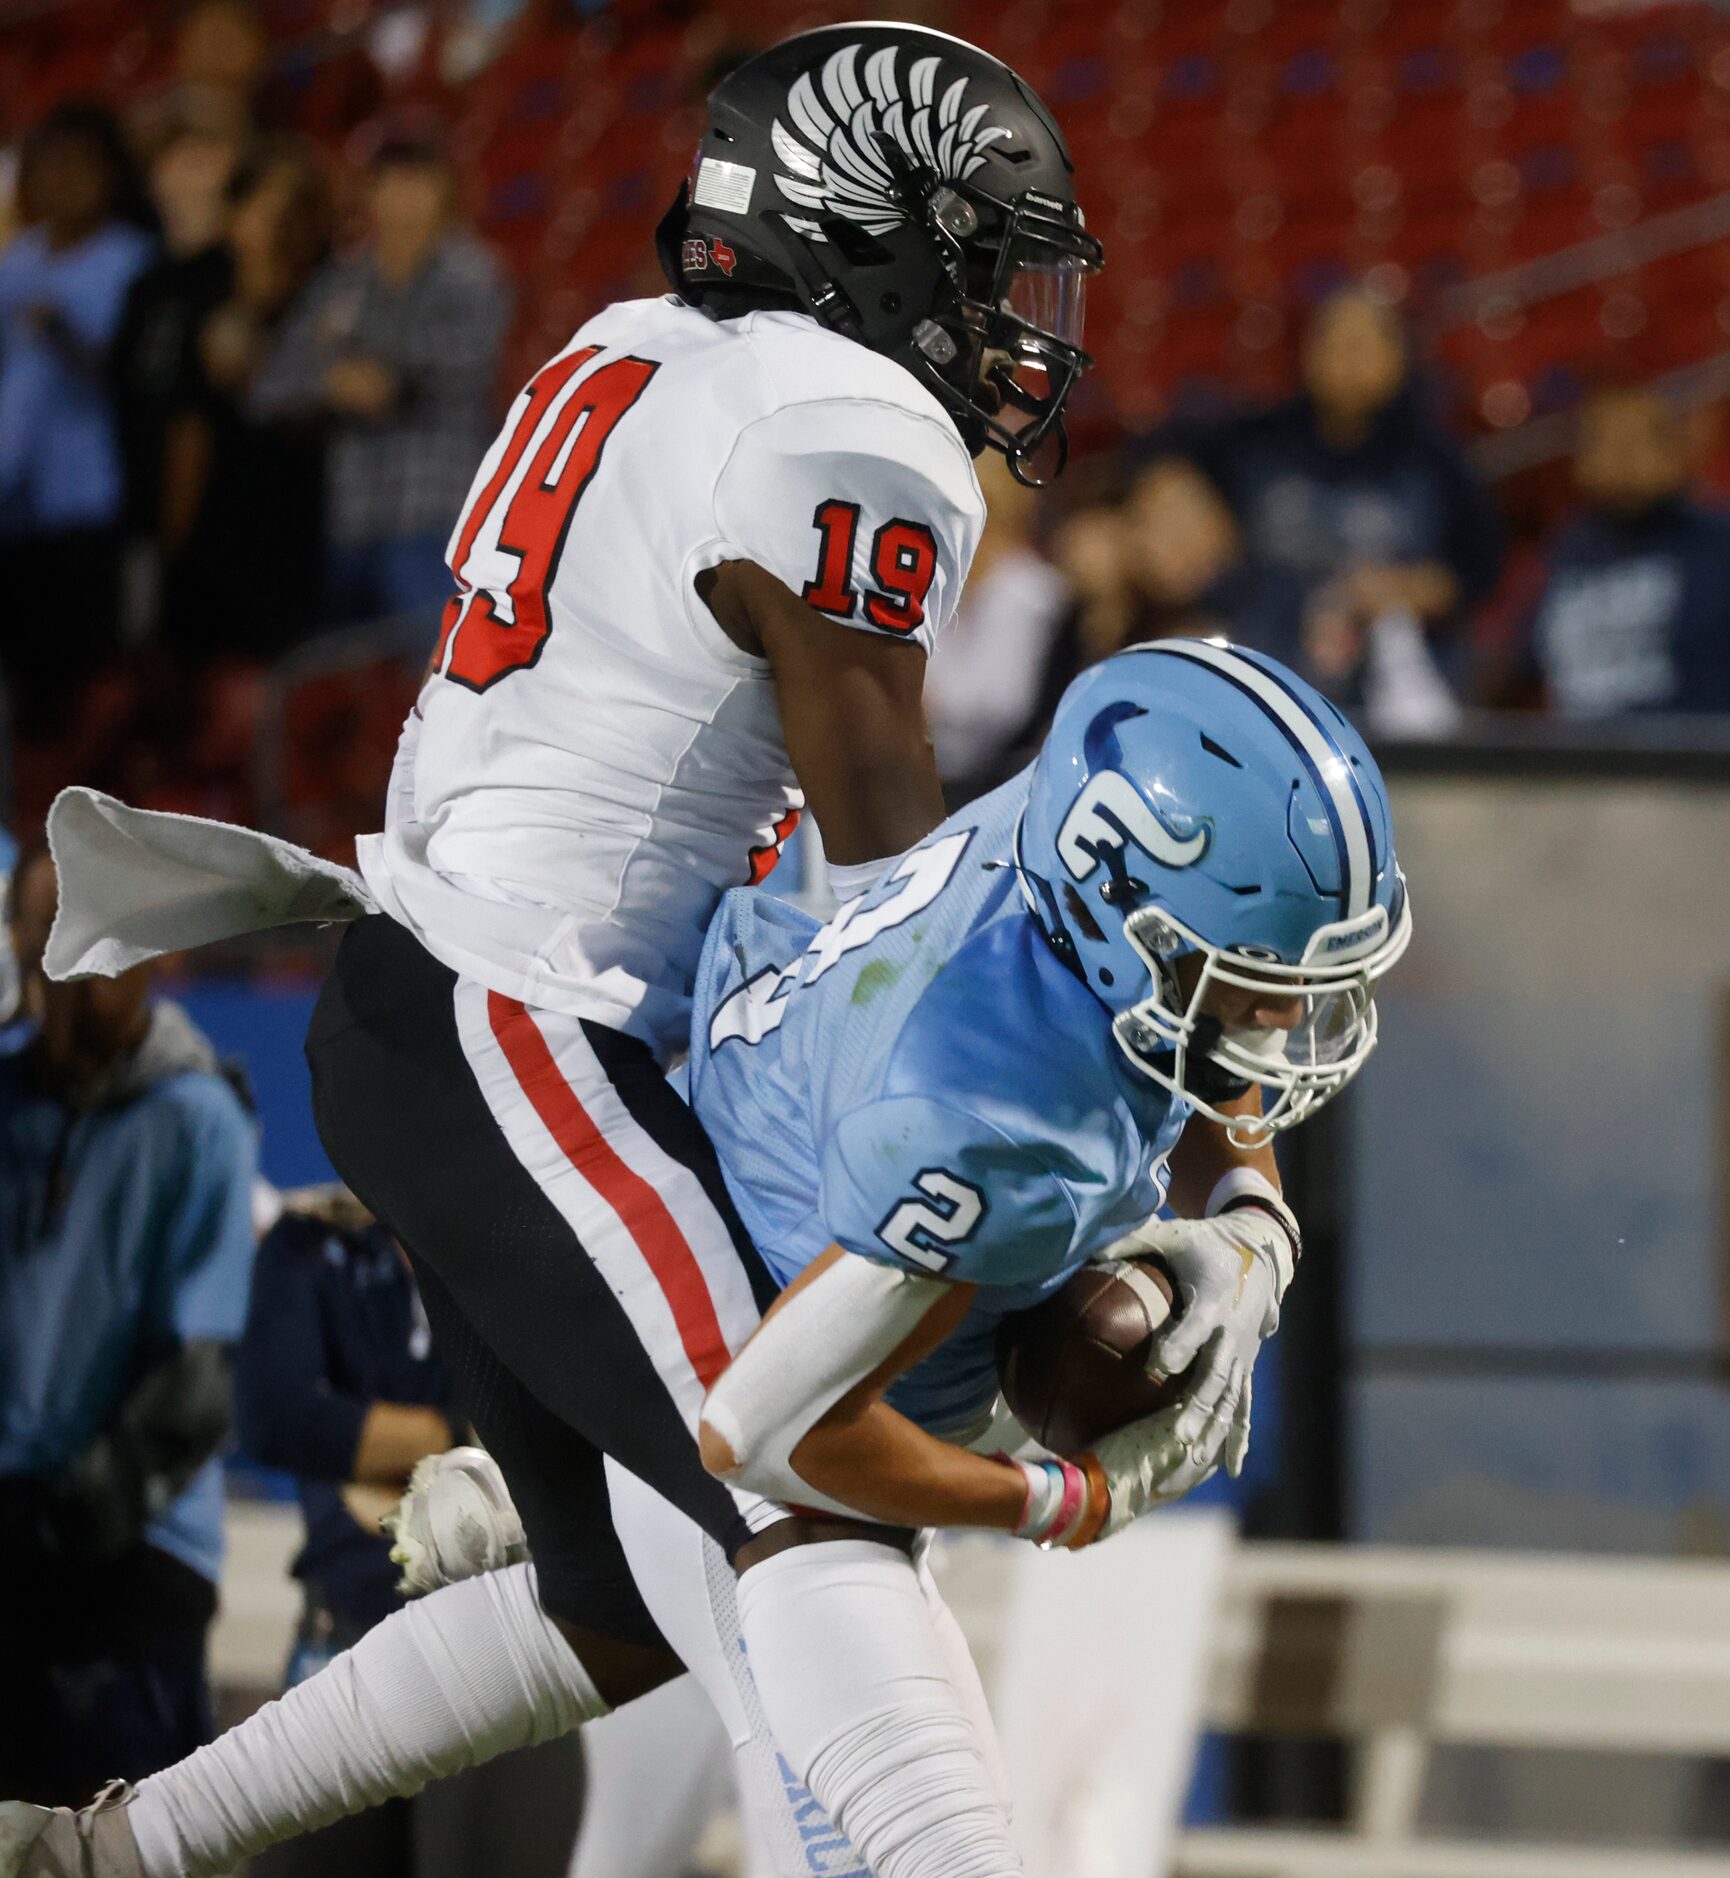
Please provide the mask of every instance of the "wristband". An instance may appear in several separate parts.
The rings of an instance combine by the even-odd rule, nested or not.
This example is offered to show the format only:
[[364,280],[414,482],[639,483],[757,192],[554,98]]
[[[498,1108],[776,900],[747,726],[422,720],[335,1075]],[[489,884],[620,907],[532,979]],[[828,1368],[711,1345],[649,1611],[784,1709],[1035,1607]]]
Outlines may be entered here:
[[1229,1212],[1252,1209],[1262,1212],[1277,1224],[1286,1242],[1286,1256],[1274,1255],[1277,1269],[1279,1301],[1288,1287],[1302,1253],[1302,1235],[1296,1217],[1272,1182],[1254,1168],[1238,1167],[1225,1174],[1214,1187],[1204,1208],[1204,1217],[1213,1218]]
[[827,863],[829,882],[839,905],[870,890],[900,856],[891,855],[868,861],[850,864]]
[[1027,1486],[1022,1514],[1013,1533],[1043,1548],[1075,1544],[1073,1534],[1084,1527],[1095,1528],[1092,1516],[1097,1496],[1084,1466],[1065,1460],[1022,1462],[1000,1453],[995,1459],[1021,1471]]
[[1015,1535],[1040,1544],[1060,1514],[1064,1496],[1065,1482],[1061,1465],[1054,1461],[1024,1462],[1001,1453],[993,1458],[1021,1472],[1026,1487],[1022,1514],[1013,1530]]
[[1112,1497],[1109,1482],[1102,1464],[1095,1453],[1089,1451],[1080,1456],[1075,1466],[1083,1478],[1085,1489],[1083,1512],[1075,1525],[1054,1542],[1066,1549],[1079,1549],[1093,1543],[1100,1535],[1111,1512]]

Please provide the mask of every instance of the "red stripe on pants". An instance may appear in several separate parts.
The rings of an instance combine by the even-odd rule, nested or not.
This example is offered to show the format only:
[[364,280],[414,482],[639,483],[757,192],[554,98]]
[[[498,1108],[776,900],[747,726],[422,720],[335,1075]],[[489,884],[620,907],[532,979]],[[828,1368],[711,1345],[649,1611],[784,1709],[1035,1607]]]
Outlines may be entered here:
[[727,1366],[730,1356],[701,1267],[667,1207],[653,1187],[623,1161],[595,1123],[560,1070],[533,1017],[521,1002],[489,991],[488,1014],[491,1028],[524,1094],[566,1158],[615,1213],[650,1268],[671,1309],[685,1352],[700,1382],[707,1390]]

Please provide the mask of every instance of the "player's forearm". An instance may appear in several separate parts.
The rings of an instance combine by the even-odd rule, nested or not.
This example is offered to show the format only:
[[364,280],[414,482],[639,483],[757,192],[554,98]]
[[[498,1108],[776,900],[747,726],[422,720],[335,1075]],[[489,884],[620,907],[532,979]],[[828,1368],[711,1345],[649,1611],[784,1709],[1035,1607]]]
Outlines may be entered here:
[[[1169,1204],[1178,1217],[1201,1218],[1220,1180],[1239,1168],[1259,1172],[1278,1192],[1282,1179],[1270,1144],[1248,1149],[1232,1140],[1224,1127],[1198,1115],[1189,1120],[1170,1160]],[[1245,1096],[1221,1107],[1223,1113],[1256,1115],[1261,1112],[1260,1090],[1252,1090]]]
[[929,1435],[879,1399],[846,1414],[824,1420],[798,1443],[791,1456],[794,1471],[823,1495],[874,1519],[901,1526],[970,1526],[1015,1530],[1026,1504],[1026,1484],[1020,1472]]
[[939,1346],[965,1315],[975,1289],[875,1263],[832,1246],[785,1290],[704,1402],[699,1450],[710,1473],[767,1498],[902,1524],[1016,1525],[1026,1501],[1025,1481],[1014,1472],[927,1435],[882,1401],[890,1382]]
[[[818,789],[806,788],[830,860],[843,867],[899,855],[925,838],[944,819],[945,809],[931,746],[921,727],[896,726],[898,736],[886,736],[868,749],[850,748],[838,725],[830,738]],[[799,772],[802,782],[815,766],[809,760]]]

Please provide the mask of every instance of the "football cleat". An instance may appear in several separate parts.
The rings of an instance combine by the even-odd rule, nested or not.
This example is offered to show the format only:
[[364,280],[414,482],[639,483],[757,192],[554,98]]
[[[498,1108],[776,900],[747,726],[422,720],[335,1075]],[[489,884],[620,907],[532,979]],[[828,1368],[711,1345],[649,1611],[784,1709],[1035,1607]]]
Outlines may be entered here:
[[381,1523],[393,1542],[390,1558],[402,1569],[397,1589],[409,1597],[526,1560],[529,1555],[523,1524],[496,1463],[483,1449],[466,1446],[425,1457],[416,1464],[400,1503]]
[[79,1809],[42,1807],[16,1802],[0,1804],[0,1878],[145,1878],[144,1867],[127,1813],[134,1790],[125,1782],[115,1781],[106,1786],[89,1806]]

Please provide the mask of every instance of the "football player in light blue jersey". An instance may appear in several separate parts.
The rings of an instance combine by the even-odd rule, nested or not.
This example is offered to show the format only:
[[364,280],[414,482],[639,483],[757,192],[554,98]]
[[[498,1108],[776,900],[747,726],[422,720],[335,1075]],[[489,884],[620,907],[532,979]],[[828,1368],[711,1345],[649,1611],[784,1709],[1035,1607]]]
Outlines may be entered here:
[[[688,1612],[667,1600],[696,1663],[740,1677],[742,1635],[751,1640],[734,1748],[782,1770],[797,1842],[776,1869],[921,1873],[930,1832],[955,1827],[943,1878],[1003,1878],[1015,1869],[990,1717],[966,1647],[905,1529],[949,1525],[997,1527],[1046,1545],[1086,1545],[1245,1455],[1254,1355],[1273,1327],[1300,1248],[1269,1144],[1348,1082],[1375,1045],[1374,984],[1405,949],[1411,926],[1383,784],[1365,747],[1335,710],[1275,662],[1213,642],[1171,641],[1124,652],[1076,681],[1033,768],[941,826],[824,926],[755,890],[728,896],[701,957],[691,1055],[692,1096],[744,1223],[784,1289],[703,1402],[702,1454],[711,1470],[785,1504],[856,1516],[850,1525],[780,1523],[825,1539],[833,1575],[813,1576],[802,1541],[781,1547]],[[416,1731],[369,1733],[355,1651],[170,1774],[199,1800],[200,1862],[152,1865],[155,1874],[226,1870],[230,1851],[423,1781],[581,1720],[565,1640],[536,1610],[524,1567],[445,1586],[398,1616],[388,1689],[401,1712],[407,1687],[459,1719],[431,1751]],[[995,1399],[994,1333],[1003,1313],[1049,1292],[1089,1259],[1146,1250],[1165,1256],[1185,1306],[1154,1358],[1188,1385],[1177,1406],[1106,1437],[1081,1457],[1009,1462],[969,1450]],[[421,1582],[463,1577],[516,1516],[472,1452],[398,1526],[436,1567]],[[0,1874],[38,1839],[35,1808],[0,1817]],[[120,1863],[25,1864],[25,1875],[83,1871],[142,1878],[131,1851]],[[667,1508],[659,1570],[701,1536]],[[652,1503],[653,1491],[618,1468],[608,1494]],[[309,1712],[344,1719],[330,1748],[302,1725]],[[254,1790],[293,1794],[263,1813]],[[324,1709],[289,1706],[322,1686]]]
[[[826,925],[756,891],[730,894],[711,927],[699,972],[691,1056],[692,1101],[714,1141],[742,1218],[786,1292],[707,1399],[703,1451],[713,1471],[779,1498],[905,1525],[1000,1525],[1047,1544],[1085,1544],[1245,1457],[1252,1366],[1301,1251],[1297,1223],[1280,1197],[1270,1140],[1343,1088],[1375,1046],[1374,984],[1406,948],[1411,924],[1384,785],[1368,750],[1338,711],[1277,662],[1215,642],[1181,640],[1142,646],[1099,665],[1070,687],[1037,763],[942,826]],[[1155,1352],[1169,1374],[1194,1365],[1184,1400],[1072,1460],[999,1465],[962,1449],[992,1418],[998,1320],[1053,1290],[1089,1259],[1158,1250],[1174,1272],[1184,1309]]]

